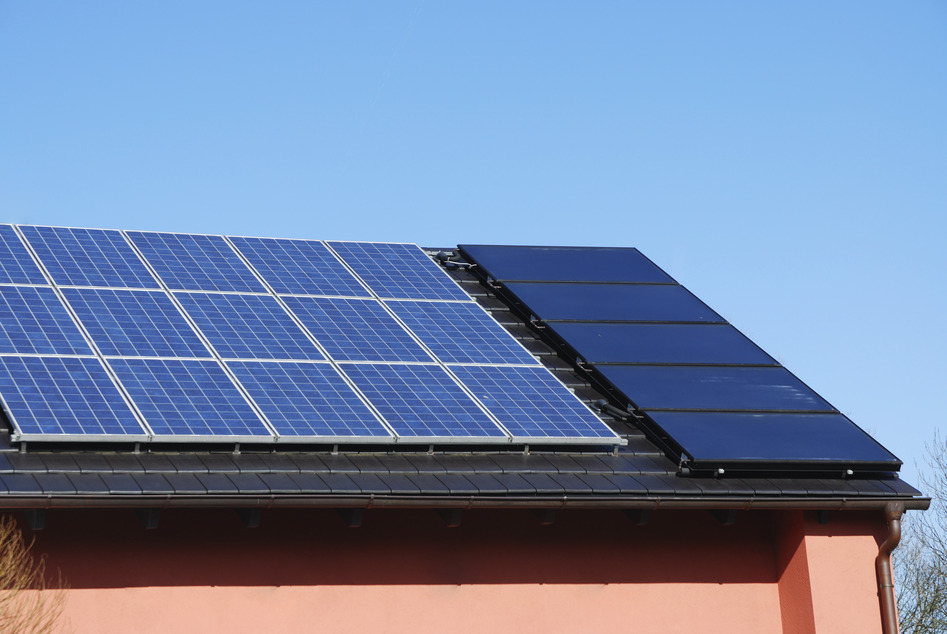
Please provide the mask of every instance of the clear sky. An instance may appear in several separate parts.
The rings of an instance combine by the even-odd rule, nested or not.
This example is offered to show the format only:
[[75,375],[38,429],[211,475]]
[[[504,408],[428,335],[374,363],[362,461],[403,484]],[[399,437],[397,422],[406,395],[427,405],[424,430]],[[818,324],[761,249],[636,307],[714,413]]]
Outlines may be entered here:
[[0,222],[328,239],[406,241],[437,247],[476,243],[636,246],[904,460],[906,480],[916,481],[913,464],[944,419],[947,300],[947,4],[940,2],[322,2],[47,2],[0,0]]

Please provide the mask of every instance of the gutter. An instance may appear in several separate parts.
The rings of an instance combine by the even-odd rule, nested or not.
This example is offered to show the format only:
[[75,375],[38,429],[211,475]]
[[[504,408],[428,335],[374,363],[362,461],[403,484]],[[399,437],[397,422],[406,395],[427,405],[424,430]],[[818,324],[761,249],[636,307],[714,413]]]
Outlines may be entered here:
[[[890,497],[871,497],[814,499],[810,497],[716,497],[712,499],[696,496],[623,498],[615,496],[485,496],[481,495],[433,496],[380,494],[374,495],[301,494],[242,495],[115,494],[111,495],[26,496],[0,495],[0,509],[13,510],[87,508],[293,508],[367,508],[554,509],[572,508],[593,509],[674,509],[707,510],[713,509],[748,510],[792,509],[799,510],[887,510],[893,505],[899,509],[898,518],[904,509],[925,510],[930,506],[931,498],[911,498],[894,500]],[[898,544],[896,539],[890,546],[886,560],[890,579],[890,551]]]
[[888,527],[888,536],[879,548],[879,553],[876,559],[876,569],[883,630],[883,634],[898,634],[899,630],[897,607],[895,597],[891,561],[892,551],[898,546],[901,536],[901,517],[906,507],[904,503],[899,501],[889,501],[884,508],[885,516]]

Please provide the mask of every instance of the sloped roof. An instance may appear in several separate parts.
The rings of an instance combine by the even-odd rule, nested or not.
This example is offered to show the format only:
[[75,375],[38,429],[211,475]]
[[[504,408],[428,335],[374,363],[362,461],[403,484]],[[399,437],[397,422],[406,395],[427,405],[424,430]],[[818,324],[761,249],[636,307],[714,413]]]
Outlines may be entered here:
[[501,448],[486,446],[392,448],[388,446],[315,445],[276,449],[219,445],[152,445],[145,448],[62,444],[11,443],[8,429],[0,455],[0,506],[25,509],[122,506],[133,508],[218,505],[257,508],[285,505],[363,508],[374,506],[441,507],[529,507],[558,508],[570,506],[638,508],[809,508],[818,509],[879,508],[891,500],[905,501],[909,508],[926,508],[927,500],[890,470],[851,473],[830,469],[766,473],[749,469],[714,474],[691,473],[669,457],[669,447],[637,424],[635,416],[612,404],[615,396],[593,382],[555,340],[544,340],[541,327],[537,328],[482,276],[475,274],[454,256],[441,258],[459,285],[530,351],[621,437],[624,444],[616,447],[564,446]]

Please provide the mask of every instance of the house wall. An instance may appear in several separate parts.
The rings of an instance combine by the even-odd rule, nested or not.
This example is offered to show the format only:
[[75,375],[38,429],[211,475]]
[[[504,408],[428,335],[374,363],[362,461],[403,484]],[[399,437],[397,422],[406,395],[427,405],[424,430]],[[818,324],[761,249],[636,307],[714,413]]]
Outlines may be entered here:
[[368,510],[361,528],[348,528],[332,510],[269,510],[259,528],[246,529],[232,510],[172,510],[163,511],[159,528],[146,531],[131,510],[64,510],[48,512],[45,530],[35,533],[37,551],[47,553],[50,569],[59,569],[69,585],[63,617],[64,631],[78,632],[321,632],[502,633],[606,631],[675,632],[881,632],[873,563],[885,527],[880,513],[836,513],[825,526],[802,512],[743,512],[732,526],[723,526],[707,512],[656,511],[647,526],[638,526],[619,511],[562,511],[550,527],[525,510],[479,510],[466,512],[460,527],[448,528],[434,510]]

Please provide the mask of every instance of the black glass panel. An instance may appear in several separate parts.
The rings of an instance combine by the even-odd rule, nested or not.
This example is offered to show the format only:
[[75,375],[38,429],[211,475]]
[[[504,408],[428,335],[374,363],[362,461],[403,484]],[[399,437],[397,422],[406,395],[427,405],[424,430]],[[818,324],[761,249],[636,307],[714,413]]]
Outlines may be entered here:
[[553,323],[549,327],[566,341],[587,361],[591,363],[695,364],[746,364],[777,365],[775,361],[732,326],[711,324]]
[[642,409],[658,408],[663,409],[826,411],[834,408],[785,369],[778,367],[637,366],[603,365],[595,367],[604,377]]
[[494,278],[503,281],[617,282],[662,283],[673,283],[673,279],[662,271],[636,249],[632,248],[555,247],[532,246],[460,245],[461,249],[466,258],[475,262]]
[[826,461],[899,465],[900,461],[842,414],[792,414],[657,412],[649,415],[697,461],[821,462]]
[[723,322],[723,319],[683,287],[678,285],[598,284],[510,282],[506,284],[507,289],[517,297],[534,315],[543,320],[629,321]]

